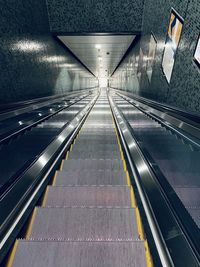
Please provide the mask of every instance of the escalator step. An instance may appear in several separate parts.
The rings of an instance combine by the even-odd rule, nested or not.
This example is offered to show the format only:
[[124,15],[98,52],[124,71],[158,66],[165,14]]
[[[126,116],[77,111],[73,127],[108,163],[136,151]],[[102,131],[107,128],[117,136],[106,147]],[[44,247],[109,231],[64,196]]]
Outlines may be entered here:
[[71,153],[69,153],[69,159],[101,159],[119,159],[119,160],[121,159],[121,155],[119,151],[105,151],[101,150],[93,151],[89,151],[85,150],[87,151],[82,151],[81,153],[78,151],[74,151]]
[[195,207],[197,208],[187,208],[188,211],[198,227],[200,228],[200,207]]
[[14,260],[13,267],[29,267],[27,266],[36,267],[42,267],[46,266],[51,267],[113,267],[140,267],[146,266],[145,254],[144,247],[144,243],[140,241],[134,242],[62,242],[30,241],[20,240],[17,251]]
[[177,194],[182,201],[186,207],[200,207],[200,187],[175,187],[175,190]]
[[118,142],[116,138],[113,138],[112,140],[104,138],[97,140],[90,140],[90,138],[86,139],[81,139],[81,135],[76,142],[77,147],[78,146],[80,145],[89,146],[102,145],[100,144],[105,145],[113,145],[117,146]]
[[107,160],[101,159],[96,160],[94,159],[70,159],[64,161],[63,169],[64,171],[67,170],[102,170],[118,170],[123,169],[123,163],[121,159],[120,160],[114,159],[115,160],[109,159],[105,159]]
[[102,170],[98,171],[94,170],[86,171],[87,170],[73,171],[65,171],[63,170],[62,172],[58,172],[58,175],[56,181],[56,185],[85,185],[127,185],[125,172],[122,170],[115,171],[107,170]]
[[81,143],[83,144],[75,145],[74,144],[72,151],[95,151],[95,152],[99,150],[108,151],[112,151],[119,152],[119,148],[118,144],[110,144],[108,143],[104,144],[106,143],[98,144],[98,143],[94,145],[88,144],[87,143],[87,147],[85,143]]
[[43,240],[78,241],[131,241],[138,240],[138,231],[137,227],[135,210],[130,208],[38,208],[37,211],[30,238],[33,240]]
[[130,186],[72,186],[65,187],[57,186],[49,186],[48,189],[48,196],[46,206],[54,207],[58,206],[67,207],[77,206],[79,207],[83,206],[88,207],[95,207],[99,206],[110,207],[131,207],[130,190]]

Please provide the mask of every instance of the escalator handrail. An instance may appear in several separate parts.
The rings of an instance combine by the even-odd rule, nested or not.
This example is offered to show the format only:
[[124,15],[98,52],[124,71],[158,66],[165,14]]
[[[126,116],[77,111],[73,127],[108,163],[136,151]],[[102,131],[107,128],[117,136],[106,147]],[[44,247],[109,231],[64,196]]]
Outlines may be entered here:
[[184,110],[170,105],[166,105],[166,104],[151,100],[147,98],[139,96],[129,92],[112,87],[109,88],[114,89],[120,93],[121,93],[127,97],[128,97],[133,100],[137,100],[139,102],[143,103],[152,107],[158,109],[167,113],[169,112],[170,113],[178,114],[184,118],[191,120],[191,121],[196,123],[200,123],[200,114],[196,112],[188,111],[187,112]]
[[96,89],[96,87],[91,87],[93,88],[88,88],[80,90],[69,92],[67,94],[63,94],[45,97],[37,98],[30,100],[16,102],[8,104],[1,104],[0,111],[0,118],[3,114],[5,115],[6,113],[17,112],[31,105],[34,107],[40,108],[41,107],[40,105],[44,103],[51,103],[48,101],[52,101],[53,102],[58,100],[61,99],[61,100],[69,96],[69,97],[73,97],[79,94],[82,94],[90,90]]
[[60,108],[56,111],[43,117],[32,123],[26,126],[25,126],[18,130],[13,130],[13,132],[4,137],[0,139],[0,144],[1,144],[18,135],[24,132],[33,127],[34,127],[40,123],[48,119],[65,109],[66,109],[82,100],[88,96],[89,94],[88,95],[84,95],[84,97],[75,101],[76,102],[70,103],[66,105],[61,108]]
[[45,150],[37,160],[27,171],[14,187],[8,192],[0,202],[0,246],[0,263],[3,258],[2,258],[5,253],[4,249],[7,249],[7,242],[9,242],[9,238],[13,238],[13,232],[16,228],[21,219],[24,215],[29,207],[31,203],[39,191],[39,190],[45,182],[65,151],[69,148],[74,138],[78,132],[96,101],[99,94],[96,94],[92,99],[76,116],[57,137]]
[[[151,111],[151,110],[141,108],[140,106],[137,106],[132,102],[120,94],[117,94],[121,97],[136,108],[142,112],[156,120],[167,128],[171,130],[176,133],[184,139],[192,144],[197,147],[200,148],[200,142],[193,140],[197,138],[199,141],[200,139],[200,129],[192,125],[190,125],[176,118],[172,118],[171,115],[169,115],[165,113],[154,109],[154,115]],[[188,135],[185,134],[188,133]]]
[[[157,191],[160,195],[160,199],[164,203],[163,210],[167,209],[169,217],[170,223],[173,222],[176,230],[178,223],[164,197],[159,187],[156,183],[156,179],[149,165],[146,160],[143,156],[142,153],[133,137],[125,119],[110,96],[109,95],[109,99],[116,124],[121,140],[124,149],[127,157],[130,168],[133,174],[134,180],[136,184],[141,201],[149,224],[155,244],[163,266],[179,266],[176,261],[174,264],[175,257],[172,259],[171,255],[167,246],[166,241],[162,234],[162,230],[156,217],[153,207],[149,198],[149,195],[144,184],[144,180],[146,179],[147,183],[153,179],[154,182],[155,183],[147,186],[153,186],[157,187]],[[199,262],[194,252],[187,239],[184,235],[180,228],[179,233],[183,239],[183,244],[188,250],[188,255],[186,255],[195,265],[192,266],[199,266]],[[178,259],[180,264],[182,262],[182,258]],[[166,222],[167,224],[168,218],[167,213],[166,215]],[[154,192],[156,192],[155,189],[154,187]],[[177,248],[177,250],[181,248]]]

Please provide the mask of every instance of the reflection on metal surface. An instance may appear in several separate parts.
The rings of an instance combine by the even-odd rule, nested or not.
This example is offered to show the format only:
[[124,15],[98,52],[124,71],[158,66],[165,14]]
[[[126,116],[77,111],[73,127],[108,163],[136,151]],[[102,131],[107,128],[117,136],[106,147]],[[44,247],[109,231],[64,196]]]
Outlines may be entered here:
[[[146,112],[159,117],[163,119],[166,124],[174,126],[197,138],[200,139],[200,129],[192,125],[172,116],[168,114],[151,107],[140,102],[136,100],[133,101],[131,98],[127,97],[125,99],[130,102],[134,103],[134,105],[138,107],[145,108],[145,110]],[[119,93],[117,94],[124,98],[124,95]],[[190,139],[188,137],[188,141],[195,143]],[[183,137],[186,138],[187,138],[187,137],[182,134]],[[179,134],[181,134],[180,131]],[[197,145],[199,146],[200,145],[196,144]]]
[[[109,97],[110,102],[113,110],[117,125],[130,167],[144,208],[145,212],[156,246],[161,261],[163,266],[181,266],[184,261],[195,267],[199,266],[196,256],[181,228],[174,213],[169,206],[165,196],[149,166],[141,151],[138,146],[136,141],[133,137],[123,116],[119,111],[111,97]],[[180,246],[182,251],[185,250],[184,254],[181,253]]]
[[[29,207],[34,198],[37,194],[43,185],[46,181],[49,175],[57,163],[57,162],[69,146],[74,137],[74,134],[76,134],[77,128],[83,121],[85,117],[90,110],[94,104],[98,96],[94,96],[81,112],[82,115],[78,114],[78,121],[76,116],[69,125],[67,125],[59,135],[46,149],[37,159],[23,175],[17,182],[15,186],[11,187],[7,193],[3,197],[0,202],[0,209],[5,211],[1,213],[0,222],[0,234],[1,238],[0,243],[0,251],[12,234],[15,228],[22,218]],[[10,196],[18,195],[18,203]],[[14,211],[18,211],[18,214],[14,218],[11,216]],[[5,203],[9,203],[9,208],[5,209]],[[9,231],[5,231],[4,227],[9,227]],[[46,172],[45,176],[40,176],[44,171]],[[60,153],[55,157],[56,153]],[[29,197],[27,200],[27,192]],[[49,163],[52,165],[49,168]],[[25,199],[27,201],[24,203]]]

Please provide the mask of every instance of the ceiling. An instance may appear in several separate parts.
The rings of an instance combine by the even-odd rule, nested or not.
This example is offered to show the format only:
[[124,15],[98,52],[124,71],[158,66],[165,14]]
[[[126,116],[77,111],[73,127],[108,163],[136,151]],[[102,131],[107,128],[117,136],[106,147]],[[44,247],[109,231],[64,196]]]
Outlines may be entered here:
[[112,36],[58,36],[59,39],[79,58],[97,78],[106,78],[110,76],[131,44],[135,37],[130,35],[116,35]]

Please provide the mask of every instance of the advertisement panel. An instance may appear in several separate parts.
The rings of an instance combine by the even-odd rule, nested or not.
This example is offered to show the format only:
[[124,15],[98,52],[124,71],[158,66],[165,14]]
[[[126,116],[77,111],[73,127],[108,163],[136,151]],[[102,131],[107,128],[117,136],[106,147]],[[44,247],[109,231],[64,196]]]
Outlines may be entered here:
[[162,68],[168,82],[169,84],[171,79],[171,78],[175,61],[175,57],[176,53],[179,43],[181,36],[183,25],[183,19],[174,11],[176,10],[172,10],[169,24],[168,29],[165,45],[162,63]]
[[200,35],[199,33],[199,37],[197,43],[197,44],[194,55],[194,60],[198,67],[200,68]]

